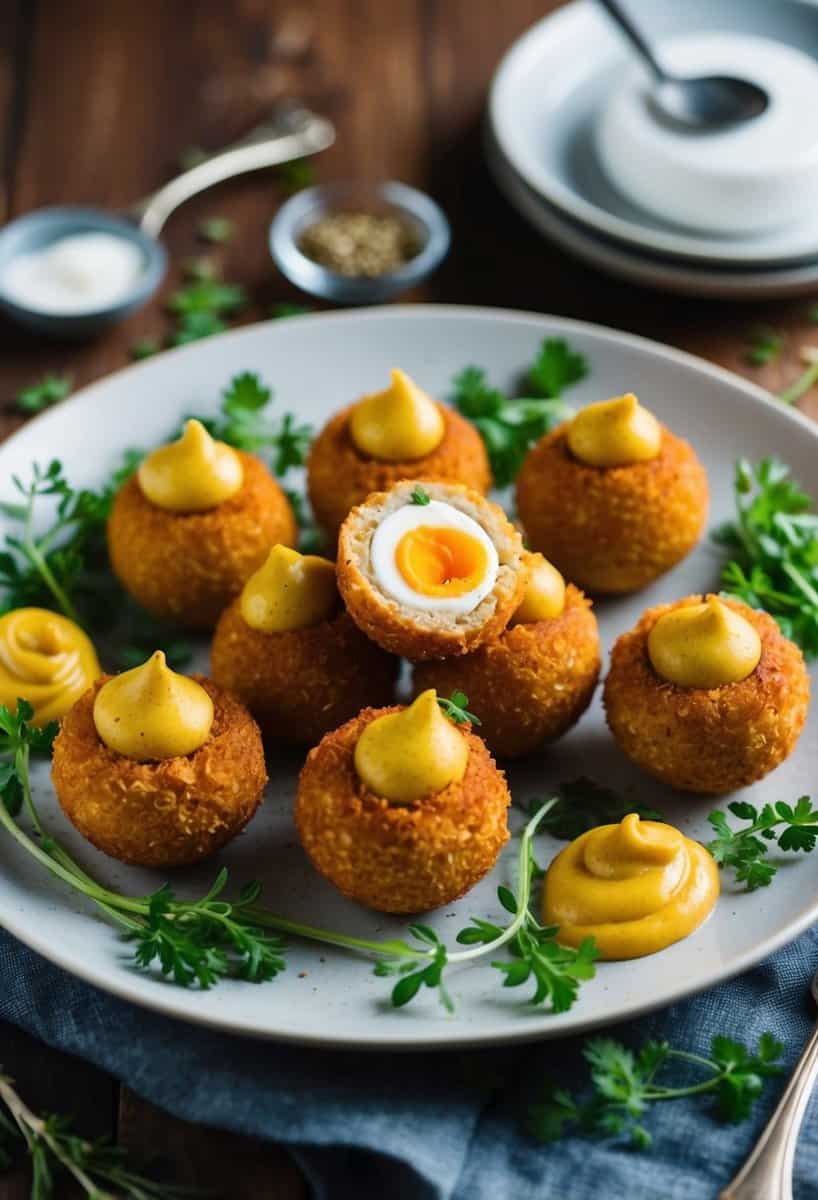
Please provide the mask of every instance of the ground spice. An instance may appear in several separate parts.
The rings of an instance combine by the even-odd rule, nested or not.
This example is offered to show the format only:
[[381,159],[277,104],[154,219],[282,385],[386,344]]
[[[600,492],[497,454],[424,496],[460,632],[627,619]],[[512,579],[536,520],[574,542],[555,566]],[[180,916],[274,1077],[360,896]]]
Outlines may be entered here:
[[398,270],[417,254],[420,248],[417,235],[406,221],[395,215],[375,215],[370,213],[341,211],[326,215],[307,228],[300,237],[299,246],[303,253],[314,261],[343,276],[375,278]]

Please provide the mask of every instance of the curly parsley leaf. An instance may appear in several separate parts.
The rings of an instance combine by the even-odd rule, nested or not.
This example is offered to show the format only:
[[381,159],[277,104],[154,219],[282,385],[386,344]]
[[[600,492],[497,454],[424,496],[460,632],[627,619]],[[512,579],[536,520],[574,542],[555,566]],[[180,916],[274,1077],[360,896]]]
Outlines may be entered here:
[[[558,787],[559,801],[544,818],[541,826],[542,830],[561,840],[572,840],[598,825],[617,823],[628,813],[636,812],[642,819],[664,821],[664,815],[651,807],[630,801],[612,789],[586,777],[580,777],[571,781],[562,781]],[[535,811],[542,804],[543,800],[533,800],[530,810]]]
[[718,809],[709,814],[708,820],[717,836],[706,847],[719,866],[732,869],[738,882],[745,883],[748,891],[768,886],[776,875],[778,868],[766,858],[772,844],[783,851],[810,853],[818,841],[818,810],[813,809],[809,796],[801,796],[793,807],[785,802],[767,803],[759,810],[748,802],[738,801],[728,804],[729,813],[748,824],[735,830],[729,824],[726,813]]
[[466,367],[454,378],[452,401],[455,407],[477,427],[484,441],[496,485],[502,487],[513,482],[530,447],[558,423],[571,415],[571,410],[559,400],[562,390],[584,378],[588,370],[585,358],[571,349],[562,339],[546,339],[525,375],[526,396],[513,399],[488,384],[485,371],[474,365]]
[[[763,1089],[765,1080],[782,1072],[779,1062],[785,1047],[769,1033],[763,1033],[754,1052],[738,1042],[718,1034],[712,1040],[709,1058],[677,1049],[665,1041],[649,1040],[636,1052],[615,1039],[600,1037],[588,1039],[582,1051],[590,1070],[591,1095],[580,1100],[570,1090],[549,1084],[542,1099],[528,1110],[528,1130],[538,1141],[553,1142],[574,1129],[592,1136],[627,1138],[634,1150],[648,1148],[652,1137],[642,1120],[653,1103],[671,1101],[699,1094],[711,1094],[716,1100],[716,1115],[728,1122],[746,1120]],[[702,1082],[670,1087],[658,1081],[663,1072],[675,1062],[709,1072]]]
[[729,550],[732,556],[723,568],[721,582],[723,592],[755,608],[763,609],[776,619],[783,633],[798,644],[808,659],[818,656],[818,515],[812,509],[812,501],[801,485],[791,478],[789,467],[779,460],[769,457],[752,464],[743,459],[737,461],[734,484],[736,519],[717,528],[712,534],[713,540]]

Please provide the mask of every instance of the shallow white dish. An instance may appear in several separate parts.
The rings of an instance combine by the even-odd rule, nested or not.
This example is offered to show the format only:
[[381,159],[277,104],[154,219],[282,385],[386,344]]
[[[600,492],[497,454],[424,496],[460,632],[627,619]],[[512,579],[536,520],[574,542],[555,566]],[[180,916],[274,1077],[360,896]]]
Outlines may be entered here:
[[[259,370],[275,389],[277,403],[318,424],[350,398],[380,386],[390,367],[399,363],[434,393],[446,395],[453,374],[469,362],[483,365],[496,385],[510,388],[545,336],[564,337],[588,357],[591,375],[569,394],[579,404],[633,387],[663,420],[694,443],[710,474],[713,496],[710,527],[730,515],[733,458],[778,453],[804,482],[814,477],[818,430],[798,414],[779,406],[757,388],[713,366],[649,341],[579,322],[497,310],[426,306],[313,316],[253,326],[159,356],[93,385],[34,421],[0,447],[0,479],[27,473],[31,462],[59,455],[75,484],[97,484],[125,446],[148,446],[163,438],[185,412],[216,410],[219,388],[238,370]],[[528,1007],[523,990],[504,990],[488,964],[450,974],[457,1013],[448,1018],[429,991],[398,1012],[388,1004],[389,981],[375,978],[367,962],[329,947],[292,942],[286,974],[268,984],[225,983],[206,993],[184,990],[134,971],[115,931],[0,836],[0,921],[9,931],[58,964],[108,991],[178,1018],[245,1034],[334,1046],[411,1048],[508,1042],[566,1034],[664,1005],[750,966],[818,918],[818,864],[809,857],[786,864],[771,888],[749,895],[726,888],[715,915],[696,935],[657,956],[622,964],[603,964],[573,1010],[558,1017]],[[267,905],[290,917],[366,936],[387,936],[403,929],[401,922],[366,912],[341,899],[308,865],[295,838],[290,814],[300,755],[282,753],[270,762],[272,779],[264,810],[219,860],[230,868],[233,883],[262,879]],[[606,730],[598,697],[589,713],[559,745],[509,772],[516,799],[545,794],[560,780],[589,774],[653,803],[695,836],[707,837],[710,801],[673,796],[627,764]],[[706,540],[678,569],[639,595],[598,605],[604,650],[648,605],[718,585],[719,554]],[[110,885],[140,893],[157,887],[166,876],[124,867],[94,851],[62,818],[43,765],[36,774],[36,797],[48,824],[87,868]],[[755,803],[809,793],[818,745],[818,714],[815,709],[795,755],[766,781],[742,794]],[[427,918],[449,942],[472,914],[499,919],[496,884],[507,881],[517,849],[513,840],[493,874],[461,901]],[[198,893],[213,879],[217,862],[172,875],[179,892]],[[537,856],[547,860],[560,844],[540,838]]]
[[[530,188],[562,215],[596,233],[621,242],[624,248],[718,266],[774,267],[818,259],[818,208],[800,223],[747,238],[697,234],[653,216],[628,200],[610,183],[599,164],[594,143],[596,119],[606,103],[613,85],[633,68],[633,54],[604,12],[591,0],[575,0],[534,25],[507,52],[493,77],[488,106],[489,127],[500,151]],[[655,0],[640,7],[639,18],[661,52],[662,41],[694,30],[738,32],[771,37],[818,59],[818,17],[815,0],[702,0]]]
[[738,269],[735,265],[719,267],[639,251],[624,243],[598,235],[595,231],[568,218],[559,210],[546,202],[519,176],[493,143],[489,132],[486,148],[487,161],[498,185],[515,208],[543,235],[584,262],[613,276],[662,291],[685,295],[744,301],[795,297],[812,294],[818,284],[818,260],[803,265],[768,269]]

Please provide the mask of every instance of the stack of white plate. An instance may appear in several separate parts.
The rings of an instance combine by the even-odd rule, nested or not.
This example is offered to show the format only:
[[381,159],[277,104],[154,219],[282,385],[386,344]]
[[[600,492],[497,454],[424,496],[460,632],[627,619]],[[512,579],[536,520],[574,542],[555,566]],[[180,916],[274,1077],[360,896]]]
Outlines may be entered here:
[[[615,187],[601,165],[597,142],[601,118],[625,75],[633,71],[633,54],[614,25],[593,0],[575,0],[534,26],[507,52],[493,80],[489,103],[487,149],[491,170],[511,203],[542,233],[574,255],[616,276],[664,290],[695,295],[745,299],[801,295],[818,288],[818,202],[801,218],[747,234],[692,229],[644,211]],[[660,49],[691,33],[769,38],[818,61],[818,0],[630,0],[630,10]],[[818,105],[801,114],[806,128],[818,129]],[[732,74],[741,75],[741,54],[737,52]]]

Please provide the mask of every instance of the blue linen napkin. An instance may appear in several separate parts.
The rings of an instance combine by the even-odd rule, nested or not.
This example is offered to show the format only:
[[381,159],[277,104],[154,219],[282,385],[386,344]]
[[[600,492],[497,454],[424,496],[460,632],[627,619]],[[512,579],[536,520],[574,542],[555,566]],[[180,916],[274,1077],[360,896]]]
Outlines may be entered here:
[[[320,1200],[348,1200],[387,1195],[393,1200],[598,1200],[711,1200],[734,1174],[773,1108],[784,1082],[771,1081],[751,1120],[735,1127],[716,1123],[702,1098],[655,1105],[646,1120],[654,1139],[648,1152],[636,1153],[619,1144],[572,1137],[544,1147],[526,1136],[521,1119],[546,1075],[573,1087],[586,1078],[578,1037],[507,1049],[409,1054],[330,1051],[267,1043],[221,1034],[141,1010],[66,974],[0,931],[0,1015],[51,1045],[80,1056],[112,1073],[140,1095],[182,1118],[274,1140],[291,1148]],[[612,1028],[609,1033],[636,1045],[647,1036],[665,1037],[688,1050],[707,1054],[712,1034],[721,1032],[752,1044],[767,1028],[786,1044],[786,1067],[790,1070],[808,1036],[815,1016],[808,998],[808,983],[818,960],[817,927],[747,974],[648,1018]],[[803,1126],[796,1162],[795,1200],[818,1200],[818,1103],[813,1103]]]

